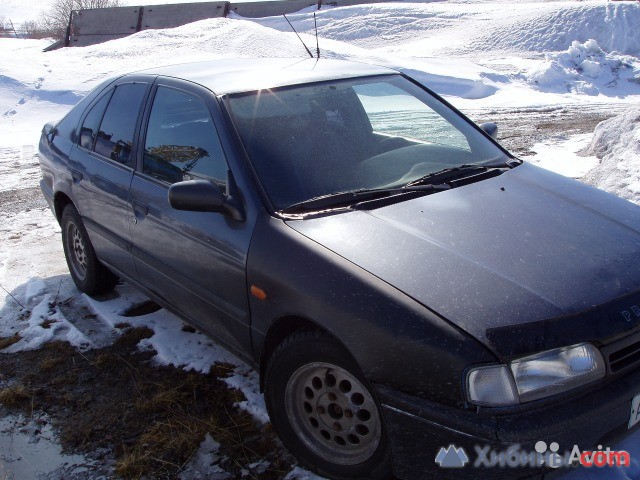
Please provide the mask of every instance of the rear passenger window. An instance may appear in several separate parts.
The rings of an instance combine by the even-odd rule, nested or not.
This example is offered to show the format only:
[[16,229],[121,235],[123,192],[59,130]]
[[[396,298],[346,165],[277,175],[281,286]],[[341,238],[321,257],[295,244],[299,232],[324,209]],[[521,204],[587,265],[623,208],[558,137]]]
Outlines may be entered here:
[[143,171],[151,176],[170,183],[198,178],[205,178],[211,180],[223,189],[226,185],[227,165],[219,139],[208,109],[203,101],[197,96],[167,87],[159,87],[156,93],[148,124],[144,152]]
[[112,96],[101,123],[95,146],[95,152],[123,164],[128,164],[130,160],[135,127],[138,115],[145,95],[147,84],[124,84],[118,86]]
[[92,150],[105,109],[109,101],[112,92],[110,92],[103,96],[91,109],[85,118],[80,133],[80,146],[87,149]]

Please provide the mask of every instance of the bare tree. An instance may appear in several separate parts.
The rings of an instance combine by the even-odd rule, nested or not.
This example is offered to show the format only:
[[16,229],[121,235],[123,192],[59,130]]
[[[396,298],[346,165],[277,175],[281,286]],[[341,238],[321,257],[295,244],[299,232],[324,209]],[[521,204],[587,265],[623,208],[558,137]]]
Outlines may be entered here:
[[67,26],[69,22],[71,13],[74,10],[102,8],[115,7],[120,6],[120,0],[53,0],[49,9],[43,13],[39,21],[40,28],[48,33],[52,37],[62,38],[65,34]]
[[20,38],[37,39],[46,38],[50,36],[49,32],[42,30],[40,22],[33,20],[23,22],[19,28],[17,33]]
[[14,30],[13,25],[10,20],[9,20],[4,17],[0,17],[0,37],[15,37],[16,35],[15,28]]

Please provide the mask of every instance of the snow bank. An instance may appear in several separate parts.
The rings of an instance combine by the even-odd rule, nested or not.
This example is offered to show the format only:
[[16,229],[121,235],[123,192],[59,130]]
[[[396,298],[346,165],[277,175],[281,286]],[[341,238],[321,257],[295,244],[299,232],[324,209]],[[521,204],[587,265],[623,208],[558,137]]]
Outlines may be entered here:
[[532,51],[537,52],[562,51],[569,47],[574,40],[582,42],[593,39],[607,51],[617,51],[625,54],[640,55],[640,2],[621,2],[617,3],[596,1],[587,2],[539,4],[535,5],[523,3],[521,7],[506,6],[505,19],[489,30],[484,38],[484,49],[490,50]]
[[640,107],[633,107],[623,114],[601,122],[595,129],[593,140],[586,150],[587,155],[594,155],[600,159],[600,164],[588,173],[583,180],[597,187],[608,191],[640,205]]
[[[317,14],[318,28],[320,36],[372,49],[381,49],[418,57],[438,55],[474,55],[478,52],[500,51],[505,52],[545,52],[566,50],[575,39],[584,42],[593,37],[605,50],[640,55],[640,4],[636,2],[613,3],[601,1],[575,2],[427,2],[416,3],[384,3],[328,9],[324,8]],[[312,13],[302,13],[289,16],[296,28],[307,33],[312,33],[314,28]],[[289,31],[291,27],[280,17],[256,20],[264,25],[283,31]]]
[[[608,101],[618,101],[627,95],[640,95],[640,83],[630,82],[640,70],[640,61],[632,55],[640,54],[640,2],[611,3],[600,1],[577,2],[451,2],[383,3],[335,8],[324,8],[316,13],[321,50],[333,45],[328,40],[361,48],[346,55],[403,70],[439,93],[448,97],[461,109],[471,106],[467,100],[484,100],[479,104],[485,107],[495,104],[516,106],[579,102],[583,95],[566,96],[567,92],[594,95],[601,94],[609,96]],[[315,26],[313,12],[302,11],[288,16],[296,29],[310,36],[314,34]],[[284,32],[290,32],[290,26],[281,16],[252,20],[257,23]],[[591,56],[576,65],[570,63],[582,54]]]
[[581,93],[591,95],[605,94],[613,88],[618,95],[622,89],[636,91],[640,88],[640,60],[631,56],[604,52],[595,40],[591,39],[582,44],[575,40],[566,52],[547,54],[545,62],[529,71],[525,76],[528,83],[533,86],[542,90],[564,92]]

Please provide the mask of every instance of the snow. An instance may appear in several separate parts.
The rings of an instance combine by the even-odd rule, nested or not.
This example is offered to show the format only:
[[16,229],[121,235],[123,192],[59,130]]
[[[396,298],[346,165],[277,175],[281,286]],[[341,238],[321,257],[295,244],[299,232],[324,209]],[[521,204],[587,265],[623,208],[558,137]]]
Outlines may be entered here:
[[587,154],[596,156],[599,160],[599,164],[585,175],[584,180],[597,187],[614,193],[635,203],[640,205],[640,107],[632,107],[625,114],[614,117],[599,124],[595,130],[592,140],[586,150]]
[[[626,113],[601,123],[592,134],[577,136],[556,135],[534,145],[526,160],[570,177],[578,178],[640,204],[640,43],[640,2],[494,1],[461,0],[457,2],[385,3],[337,8],[323,7],[317,14],[322,57],[351,59],[395,67],[435,90],[463,111],[552,111],[568,104],[606,111],[612,105],[629,107]],[[166,64],[234,57],[306,57],[305,50],[282,17],[249,20],[233,15],[229,18],[209,19],[172,29],[147,31],[99,45],[42,53],[49,41],[0,39],[0,195],[37,189],[40,174],[36,152],[40,129],[45,122],[58,119],[93,88],[114,74]],[[154,362],[207,373],[217,361],[235,366],[225,381],[231,388],[239,388],[247,399],[237,403],[263,425],[269,421],[256,372],[203,335],[184,328],[184,321],[163,309],[136,317],[125,316],[129,310],[147,299],[128,284],[119,285],[114,296],[99,301],[80,294],[70,280],[61,247],[59,227],[49,210],[39,206],[18,211],[0,210],[0,337],[20,335],[21,339],[4,352],[39,348],[45,341],[65,340],[82,349],[105,346],[118,336],[120,323],[149,328],[155,333],[138,344],[141,349],[155,351]],[[216,470],[217,449],[215,440],[207,436],[185,472],[185,478],[224,478],[225,472]],[[49,1],[2,0],[0,15],[17,22],[38,17]],[[288,16],[307,45],[314,48],[313,7]],[[285,478],[314,480],[318,478],[296,467]],[[98,315],[90,322],[72,311],[84,308]],[[640,459],[637,434],[625,444]],[[127,4],[165,3],[160,0],[137,2],[127,0]]]
[[307,471],[299,467],[294,467],[294,469],[285,476],[283,480],[325,480],[324,478]]
[[31,311],[26,325],[18,331],[22,340],[3,350],[3,352],[10,353],[26,350],[34,350],[40,348],[44,343],[54,339],[58,340],[67,341],[73,345],[79,347],[85,347],[90,343],[86,337],[73,325],[53,306],[54,302],[54,298],[52,294],[47,294],[42,299]]
[[[498,55],[507,52],[516,52],[529,56],[535,53],[566,50],[574,40],[584,42],[592,38],[606,50],[636,55],[640,52],[640,32],[637,27],[640,22],[640,9],[637,3],[596,1],[576,2],[488,2],[446,2],[386,3],[336,8],[324,8],[316,13],[320,37],[347,42],[370,49],[416,57],[464,55],[475,59],[478,51]],[[313,31],[313,18],[310,12],[288,16],[297,29],[309,33]],[[290,27],[280,16],[257,21],[263,24],[282,31],[289,31]]]
[[250,368],[238,367],[233,374],[223,380],[231,387],[241,390],[247,399],[240,402],[236,405],[249,413],[250,413],[259,424],[264,425],[270,421],[267,412],[264,397],[260,392],[260,384],[258,372]]
[[203,479],[212,480],[224,480],[232,477],[232,475],[222,469],[218,464],[222,460],[217,453],[220,447],[220,443],[213,439],[208,432],[199,447],[199,448],[192,457],[183,470],[179,474],[179,480],[198,480]]
[[598,157],[584,154],[584,150],[591,141],[592,134],[580,134],[567,137],[564,136],[548,138],[545,142],[540,142],[533,145],[532,150],[535,154],[529,157],[523,157],[528,161],[542,167],[568,177],[580,179],[588,172],[598,165]]
[[591,39],[582,44],[575,40],[566,52],[548,54],[544,63],[535,67],[525,74],[528,83],[541,90],[581,93],[589,95],[597,95],[601,92],[612,92],[614,86],[616,94],[625,89],[632,91],[636,90],[640,84],[640,65],[635,57],[604,52],[599,46],[595,40]]

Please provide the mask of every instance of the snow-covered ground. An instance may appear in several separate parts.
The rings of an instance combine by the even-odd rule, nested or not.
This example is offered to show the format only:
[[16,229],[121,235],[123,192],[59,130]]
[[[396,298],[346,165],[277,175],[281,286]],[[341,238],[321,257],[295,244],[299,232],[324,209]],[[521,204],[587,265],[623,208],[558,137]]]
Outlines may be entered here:
[[[640,20],[640,2],[580,2],[462,1],[456,2],[388,3],[338,8],[323,8],[317,15],[322,57],[351,59],[392,66],[406,72],[444,96],[460,109],[491,112],[503,109],[557,109],[569,105],[607,112],[612,106],[629,108],[627,113],[602,123],[594,133],[570,138],[558,127],[554,135],[535,145],[528,160],[565,175],[580,179],[640,204]],[[70,280],[62,252],[58,225],[49,211],[36,201],[33,206],[2,208],[3,199],[18,192],[17,198],[32,198],[40,178],[36,152],[39,131],[46,121],[56,120],[97,84],[112,74],[163,64],[230,57],[304,57],[306,52],[281,16],[252,21],[236,17],[205,20],[173,29],[147,31],[99,45],[42,53],[48,41],[0,39],[0,287],[0,338],[19,333],[22,339],[4,352],[35,348],[52,339],[64,339],[85,350],[111,342],[124,312],[143,301],[145,297],[127,285],[118,286],[118,298],[100,302],[79,294]],[[244,392],[247,400],[240,405],[262,423],[268,421],[256,373],[199,333],[183,332],[181,320],[164,310],[137,317],[125,317],[128,324],[151,327],[155,334],[139,346],[157,351],[156,362],[205,372],[218,360],[238,366],[226,382]],[[41,0],[27,3],[20,0],[2,0],[0,15],[18,21],[47,5]],[[99,316],[90,327],[51,306],[54,300],[69,300],[94,311]],[[314,46],[312,8],[289,16],[308,46]],[[215,454],[215,439],[203,442],[203,456]],[[288,478],[305,478],[306,473],[297,468]]]

